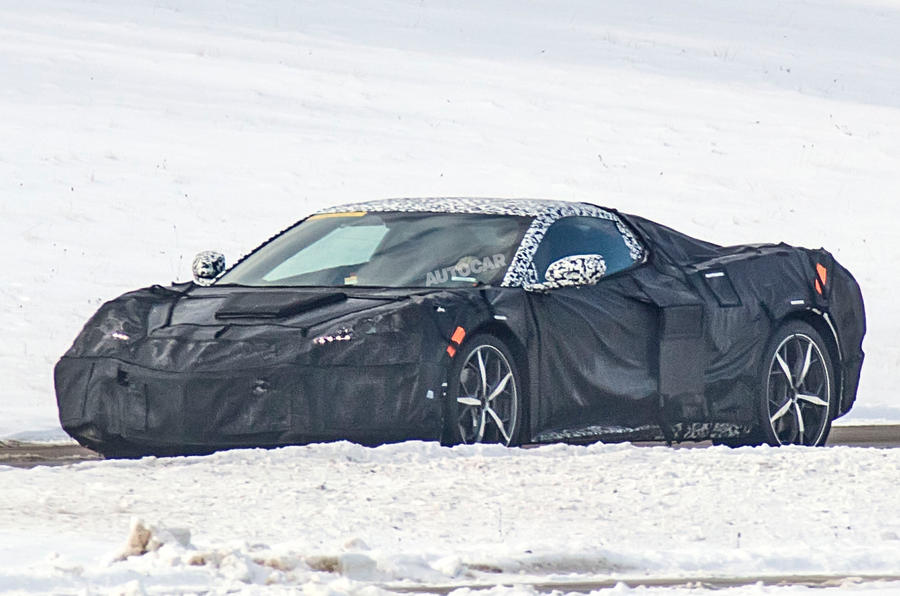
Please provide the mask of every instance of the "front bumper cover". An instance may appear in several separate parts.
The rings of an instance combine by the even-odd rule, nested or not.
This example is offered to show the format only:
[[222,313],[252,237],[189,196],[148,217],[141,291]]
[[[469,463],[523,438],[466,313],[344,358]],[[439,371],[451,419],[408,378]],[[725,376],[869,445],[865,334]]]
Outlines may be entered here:
[[125,443],[151,454],[165,447],[221,448],[254,445],[277,445],[344,439],[370,444],[410,439],[439,439],[441,424],[439,392],[442,370],[436,365],[421,362],[364,367],[280,365],[257,369],[201,373],[161,372],[110,358],[64,358],[56,365],[55,378],[61,425],[81,443],[103,452],[105,444]]

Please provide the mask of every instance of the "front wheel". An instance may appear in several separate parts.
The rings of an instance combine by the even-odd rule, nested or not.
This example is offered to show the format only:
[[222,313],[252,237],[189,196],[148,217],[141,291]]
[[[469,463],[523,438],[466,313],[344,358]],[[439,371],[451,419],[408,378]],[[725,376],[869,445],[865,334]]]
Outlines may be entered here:
[[499,443],[508,446],[518,444],[524,415],[520,383],[515,363],[509,350],[501,341],[491,335],[477,335],[467,342],[456,355],[450,374],[444,430],[445,441],[452,444]]
[[781,326],[769,342],[764,358],[758,407],[760,438],[770,445],[800,445],[815,446],[824,445],[831,427],[833,402],[835,390],[833,368],[829,353],[820,335],[809,325],[800,321],[791,321]]

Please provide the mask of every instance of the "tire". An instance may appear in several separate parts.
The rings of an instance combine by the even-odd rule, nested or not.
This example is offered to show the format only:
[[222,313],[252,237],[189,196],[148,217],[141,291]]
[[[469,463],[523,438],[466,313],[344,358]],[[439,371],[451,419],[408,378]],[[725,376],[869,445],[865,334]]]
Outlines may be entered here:
[[763,441],[758,437],[762,434],[757,429],[754,433],[748,436],[723,438],[713,438],[711,443],[715,446],[723,446],[732,448],[736,448],[748,446],[758,446],[763,444]]
[[498,443],[508,446],[520,445],[525,414],[521,380],[517,367],[510,351],[503,342],[491,335],[481,334],[473,337],[462,346],[456,355],[450,370],[447,398],[444,416],[444,444]]
[[815,329],[802,321],[788,321],[778,329],[767,344],[761,368],[757,403],[758,429],[756,437],[748,437],[747,444],[790,445],[820,446],[825,444],[830,431],[836,391],[834,369],[826,344]]

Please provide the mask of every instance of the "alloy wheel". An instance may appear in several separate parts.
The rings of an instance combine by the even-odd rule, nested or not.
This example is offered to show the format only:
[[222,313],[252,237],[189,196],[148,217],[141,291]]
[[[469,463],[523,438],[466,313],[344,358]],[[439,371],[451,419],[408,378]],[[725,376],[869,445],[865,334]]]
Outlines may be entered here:
[[459,394],[457,398],[457,423],[460,437],[463,443],[498,442],[508,446],[513,441],[517,427],[519,413],[518,408],[518,396],[515,376],[509,362],[504,354],[496,346],[485,344],[478,346],[469,353],[459,372]]
[[775,351],[770,364],[767,385],[767,400],[769,424],[778,444],[818,445],[827,429],[829,420],[832,387],[827,364],[819,345],[809,336],[803,333],[793,333],[782,340]]

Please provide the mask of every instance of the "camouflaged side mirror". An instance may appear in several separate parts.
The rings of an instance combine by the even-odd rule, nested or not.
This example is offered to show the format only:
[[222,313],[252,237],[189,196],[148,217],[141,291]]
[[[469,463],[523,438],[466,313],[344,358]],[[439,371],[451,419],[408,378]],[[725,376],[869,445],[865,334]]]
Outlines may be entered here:
[[202,251],[196,255],[192,263],[192,271],[194,280],[196,284],[204,286],[211,285],[219,275],[225,271],[226,265],[225,256],[221,253],[213,251]]
[[584,255],[573,255],[564,257],[555,261],[548,266],[544,276],[545,281],[537,284],[528,284],[523,288],[527,291],[544,291],[564,287],[595,285],[606,274],[606,264],[604,258],[598,254],[586,254]]

